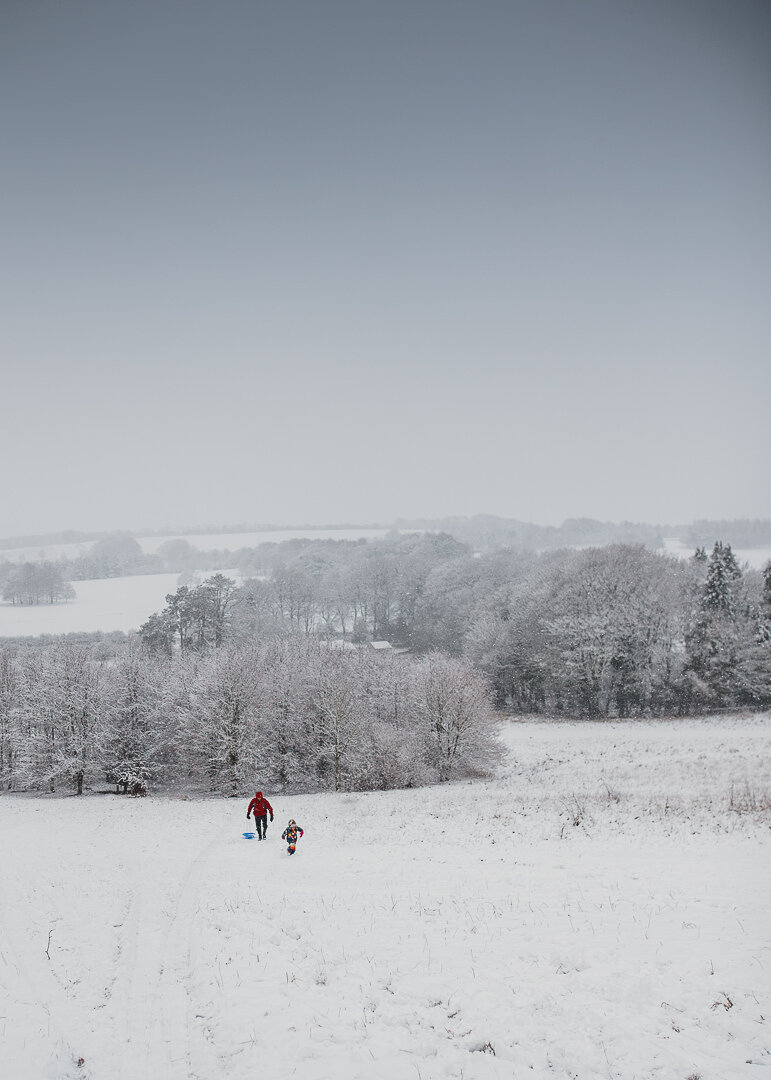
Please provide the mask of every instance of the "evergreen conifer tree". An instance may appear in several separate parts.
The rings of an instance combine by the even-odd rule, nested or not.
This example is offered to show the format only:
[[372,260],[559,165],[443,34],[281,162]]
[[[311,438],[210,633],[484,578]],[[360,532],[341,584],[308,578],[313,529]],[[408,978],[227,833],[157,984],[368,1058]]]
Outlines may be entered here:
[[716,541],[708,564],[706,581],[704,586],[703,605],[706,610],[712,612],[722,612],[730,615],[734,614],[734,584],[741,579],[741,570],[730,545],[725,545],[720,541]]

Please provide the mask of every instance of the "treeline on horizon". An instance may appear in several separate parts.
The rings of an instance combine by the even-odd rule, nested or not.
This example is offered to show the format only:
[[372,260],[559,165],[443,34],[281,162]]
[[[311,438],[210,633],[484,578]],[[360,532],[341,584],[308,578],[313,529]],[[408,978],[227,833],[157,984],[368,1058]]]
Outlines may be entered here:
[[[771,519],[738,519],[726,521],[699,520],[689,525],[665,526],[626,522],[604,522],[589,518],[566,519],[560,526],[546,526],[488,515],[398,521],[391,528],[396,535],[412,530],[444,532],[482,554],[507,547],[530,552],[606,545],[614,543],[642,544],[653,550],[661,550],[665,537],[677,537],[688,546],[711,546],[718,539],[737,548],[771,546]],[[27,559],[26,567],[46,564],[48,576],[57,575],[63,581],[100,579],[131,575],[243,568],[258,562],[263,548],[274,549],[276,542],[267,541],[257,547],[205,550],[196,548],[182,537],[171,537],[154,553],[144,553],[135,534],[127,532],[102,533],[71,532],[0,539],[0,591],[18,578],[18,564],[3,558],[3,549],[62,543],[91,543],[89,550],[80,555],[49,560]],[[186,530],[190,534],[229,534],[229,528],[212,527]],[[249,532],[248,525],[232,526],[232,533]],[[279,530],[278,526],[254,526],[252,531]],[[55,602],[45,599],[45,588],[32,603]],[[317,540],[303,538],[295,543],[314,544]],[[36,572],[27,569],[28,579]],[[356,526],[328,526],[343,528]]]
[[557,526],[546,526],[488,515],[477,515],[473,517],[397,521],[394,527],[401,529],[425,529],[446,532],[479,551],[490,551],[504,546],[538,551],[606,545],[614,543],[640,543],[653,550],[662,550],[665,538],[677,538],[688,545],[712,545],[718,539],[737,548],[771,546],[771,519],[700,520],[687,525],[681,523],[676,525],[602,521],[590,518],[569,518]]

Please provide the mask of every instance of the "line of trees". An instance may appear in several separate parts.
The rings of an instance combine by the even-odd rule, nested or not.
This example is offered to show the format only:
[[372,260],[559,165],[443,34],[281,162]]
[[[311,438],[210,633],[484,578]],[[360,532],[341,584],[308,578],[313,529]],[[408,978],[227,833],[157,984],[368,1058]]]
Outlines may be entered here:
[[747,548],[771,546],[771,519],[734,519],[732,520],[696,520],[684,530],[685,543],[696,545],[711,544],[714,536],[730,537],[733,546],[739,548]]
[[689,713],[716,708],[771,705],[771,564],[762,572],[741,569],[729,546],[717,542],[709,556],[702,548],[687,562],[653,552],[638,544],[541,554],[503,550],[479,557],[447,535],[425,533],[366,544],[323,542],[280,545],[263,556],[255,576],[238,589],[219,575],[197,589],[181,589],[141,630],[147,647],[167,656],[228,641],[251,641],[294,630],[349,640],[389,639],[418,654],[440,651],[467,660],[487,677],[498,707],[575,716],[640,716]]
[[[730,536],[734,546],[751,548],[771,545],[771,520],[696,521],[690,525],[661,526],[626,522],[616,523],[584,518],[568,519],[559,526],[545,526],[487,515],[397,522],[391,540],[411,529],[447,537],[478,552],[491,553],[505,548],[534,552],[615,544],[642,545],[654,551],[663,550],[663,536],[681,536],[690,545],[711,544],[714,536]],[[183,537],[171,538],[160,544],[156,553],[144,553],[136,537],[126,531],[103,535],[67,534],[0,541],[0,585],[14,565],[3,559],[3,548],[68,541],[90,543],[89,549],[79,556],[56,559],[56,564],[66,580],[98,579],[136,574],[177,573],[223,570],[236,567],[247,570],[286,558],[287,544],[319,550],[330,545],[354,547],[356,542],[304,540],[277,542],[267,541],[256,547],[204,550],[194,547]],[[207,532],[239,532],[212,528]]]
[[495,758],[490,697],[483,678],[464,661],[438,654],[415,660],[361,649],[341,650],[318,638],[294,634],[244,646],[232,644],[168,658],[154,657],[135,641],[112,657],[101,656],[98,648],[59,641],[44,649],[30,647],[0,650],[0,789],[70,790],[76,792],[107,782],[125,790],[141,791],[149,785],[172,785],[229,795],[242,794],[256,784],[299,790],[381,789],[430,783],[485,771]]
[[490,679],[499,701],[519,708],[577,716],[637,716],[683,714],[730,707],[762,707],[771,704],[771,571],[743,574],[730,548],[718,543],[709,557],[702,551],[685,564],[636,547],[618,546],[573,553],[567,558],[547,560],[526,575],[514,590],[506,589],[486,611],[477,611],[466,639],[465,653]]
[[74,588],[64,577],[60,567],[55,563],[47,561],[37,563],[26,563],[10,568],[2,587],[2,595],[4,600],[16,605],[27,605],[50,604],[75,598]]
[[481,514],[468,517],[459,516],[441,519],[418,519],[411,521],[398,520],[395,525],[403,530],[420,528],[435,531],[445,531],[464,543],[472,545],[475,550],[487,552],[506,547],[538,551],[592,545],[599,546],[614,543],[641,543],[653,549],[662,549],[664,536],[678,534],[674,527],[627,522],[616,523],[587,518],[566,519],[560,526],[548,526],[490,515]]
[[[162,545],[157,554],[145,554],[136,539],[128,533],[115,533],[98,538],[85,553],[69,557],[26,563],[25,567],[42,567],[50,574],[55,573],[63,581],[94,580],[142,574],[194,571],[198,569],[213,569],[219,566],[233,565],[232,555],[222,552],[217,554],[195,551],[186,540],[171,540]],[[17,563],[3,559],[0,547],[0,587],[4,590],[18,577],[19,567]]]

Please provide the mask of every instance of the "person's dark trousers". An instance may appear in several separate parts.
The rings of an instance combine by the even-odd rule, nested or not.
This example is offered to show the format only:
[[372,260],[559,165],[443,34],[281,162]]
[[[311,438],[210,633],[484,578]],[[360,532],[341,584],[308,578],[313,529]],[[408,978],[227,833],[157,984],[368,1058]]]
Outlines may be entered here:
[[255,815],[255,822],[258,839],[263,839],[267,834],[267,814],[260,817]]

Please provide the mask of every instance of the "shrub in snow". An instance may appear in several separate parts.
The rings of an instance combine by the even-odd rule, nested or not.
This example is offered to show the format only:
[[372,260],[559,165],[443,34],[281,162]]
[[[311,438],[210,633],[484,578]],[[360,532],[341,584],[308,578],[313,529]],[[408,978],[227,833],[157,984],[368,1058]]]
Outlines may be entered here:
[[133,776],[129,779],[128,786],[128,795],[135,797],[145,797],[148,793],[148,789],[145,780],[140,777]]

